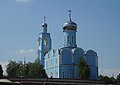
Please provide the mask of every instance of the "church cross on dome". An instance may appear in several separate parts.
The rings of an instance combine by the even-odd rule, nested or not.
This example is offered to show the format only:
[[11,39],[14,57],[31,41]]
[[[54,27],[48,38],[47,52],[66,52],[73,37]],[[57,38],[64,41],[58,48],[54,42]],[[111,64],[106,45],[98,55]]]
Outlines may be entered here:
[[46,17],[44,15],[44,24],[46,21]]
[[69,15],[69,19],[71,22],[71,12],[73,11],[70,10],[68,11]]

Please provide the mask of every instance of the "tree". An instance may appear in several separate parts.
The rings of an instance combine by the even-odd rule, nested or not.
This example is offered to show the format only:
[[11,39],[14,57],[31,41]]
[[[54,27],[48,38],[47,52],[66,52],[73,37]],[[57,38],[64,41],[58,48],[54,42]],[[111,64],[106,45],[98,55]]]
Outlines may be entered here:
[[41,78],[47,78],[47,76],[45,70],[43,68],[44,66],[40,64],[40,61],[39,60],[35,60],[35,62],[34,63],[30,63],[29,61],[28,68],[28,77]]
[[104,80],[104,76],[100,74],[98,78],[100,78],[98,79],[103,81]]
[[16,73],[16,77],[24,77],[25,76],[24,69],[24,65],[22,61],[18,61],[20,62],[16,63],[17,65]]
[[113,84],[117,84],[117,80],[113,77],[110,77],[111,83]]
[[117,82],[119,82],[120,84],[120,72],[117,76]]
[[1,64],[0,66],[0,78],[4,77],[3,76],[3,72]]
[[19,65],[15,62],[17,61],[9,61],[9,65],[8,63],[6,71],[7,73],[7,77],[16,78],[17,77],[17,73],[16,73],[18,69],[17,65],[18,66]]
[[88,65],[86,61],[81,57],[78,59],[78,71],[80,79],[89,79],[90,77],[90,70]]
[[107,84],[116,84],[117,82],[117,81],[114,77],[110,77],[101,75],[99,76],[99,80],[105,81]]
[[20,61],[18,62],[14,61],[10,61],[8,65],[7,66],[7,71],[6,69],[7,75],[8,77],[13,78],[17,78],[15,77],[20,78],[24,78],[22,77],[27,78],[47,78],[47,76],[45,70],[43,69],[43,65],[41,65],[39,60],[36,60],[36,61],[32,63],[30,62],[22,64],[24,63]]

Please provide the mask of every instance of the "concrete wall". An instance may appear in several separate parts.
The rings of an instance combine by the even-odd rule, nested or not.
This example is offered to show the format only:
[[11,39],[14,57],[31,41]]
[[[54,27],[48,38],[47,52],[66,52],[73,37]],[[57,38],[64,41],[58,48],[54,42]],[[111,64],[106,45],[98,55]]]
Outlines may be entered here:
[[98,81],[86,80],[80,80],[76,79],[78,80],[70,79],[15,79],[11,81],[16,82],[21,82],[18,84],[13,83],[11,84],[10,83],[2,84],[0,82],[0,85],[107,85],[109,85],[104,82],[106,81],[100,81],[96,80]]

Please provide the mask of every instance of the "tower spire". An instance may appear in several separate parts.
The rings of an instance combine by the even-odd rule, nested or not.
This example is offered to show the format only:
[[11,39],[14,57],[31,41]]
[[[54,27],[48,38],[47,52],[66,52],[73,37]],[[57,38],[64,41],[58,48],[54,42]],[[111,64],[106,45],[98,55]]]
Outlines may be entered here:
[[43,19],[42,28],[43,28],[43,32],[46,33],[47,33],[47,28],[46,17],[44,15]]
[[44,24],[46,21],[46,17],[44,15]]
[[73,11],[70,10],[68,11],[69,15],[69,19],[71,22],[71,12]]

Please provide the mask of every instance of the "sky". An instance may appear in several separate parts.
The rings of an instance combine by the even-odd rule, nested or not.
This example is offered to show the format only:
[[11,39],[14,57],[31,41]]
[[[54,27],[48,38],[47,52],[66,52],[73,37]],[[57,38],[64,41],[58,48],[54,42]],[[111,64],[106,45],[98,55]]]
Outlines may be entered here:
[[23,61],[25,57],[27,62],[31,61],[32,63],[37,57],[37,48],[38,50],[37,41],[39,33],[43,30],[42,29],[41,25],[43,22],[43,17],[46,16],[46,22],[48,25],[48,32],[51,33],[52,43],[52,48],[57,49],[61,48],[63,45],[63,27],[64,23],[68,20],[68,9],[72,10],[72,20],[78,25],[77,34],[77,46],[80,47],[86,51],[90,49],[91,49],[97,52],[98,58],[99,70],[99,74],[101,74],[109,76],[116,76],[120,71],[120,0],[0,0],[0,64],[3,66],[4,70],[4,75],[5,73],[5,68],[8,63],[10,60],[17,61]]

